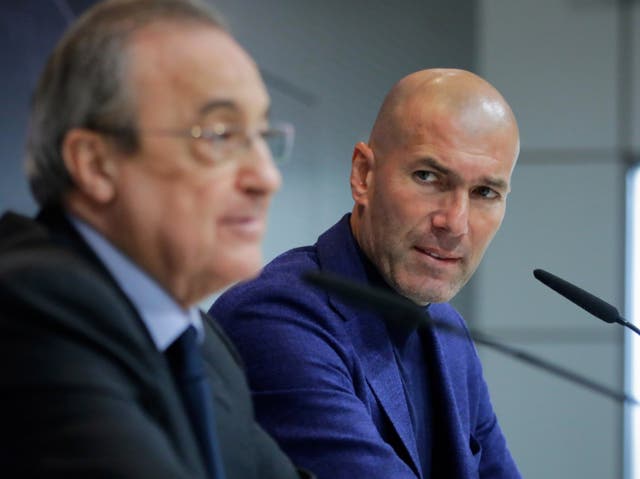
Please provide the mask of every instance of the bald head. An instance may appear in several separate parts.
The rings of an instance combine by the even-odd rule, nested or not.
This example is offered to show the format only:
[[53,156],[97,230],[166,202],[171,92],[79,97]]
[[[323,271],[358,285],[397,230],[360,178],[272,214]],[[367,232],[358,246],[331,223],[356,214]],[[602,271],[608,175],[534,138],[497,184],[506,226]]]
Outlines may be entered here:
[[[483,136],[502,131],[505,135],[505,141],[515,141],[519,145],[519,133],[514,114],[502,95],[487,81],[468,71],[453,69],[429,69],[413,73],[403,78],[393,87],[384,100],[373,127],[369,142],[372,147],[381,152],[410,140],[413,135],[422,133],[426,129],[436,130],[449,129],[481,141]],[[516,157],[520,148],[515,148]]]

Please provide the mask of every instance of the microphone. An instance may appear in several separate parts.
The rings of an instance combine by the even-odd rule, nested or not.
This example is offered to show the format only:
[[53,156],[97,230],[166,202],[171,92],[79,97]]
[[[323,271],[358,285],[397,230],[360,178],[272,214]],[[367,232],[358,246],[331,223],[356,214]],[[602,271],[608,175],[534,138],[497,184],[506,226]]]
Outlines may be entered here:
[[572,302],[598,318],[608,323],[618,323],[630,329],[640,336],[640,330],[634,325],[623,318],[615,307],[590,293],[542,269],[535,269],[533,272],[535,278]]
[[[467,337],[465,330],[455,325],[433,319],[421,308],[409,300],[399,295],[377,288],[362,284],[356,283],[334,274],[316,271],[308,271],[302,275],[303,280],[326,291],[334,293],[357,305],[373,308],[387,316],[393,314],[395,319],[416,325],[420,327],[433,326],[449,333]],[[479,331],[469,328],[469,334],[473,341],[508,356],[552,374],[604,396],[613,399],[617,402],[639,405],[639,401],[631,396],[613,389],[533,355],[498,341]]]

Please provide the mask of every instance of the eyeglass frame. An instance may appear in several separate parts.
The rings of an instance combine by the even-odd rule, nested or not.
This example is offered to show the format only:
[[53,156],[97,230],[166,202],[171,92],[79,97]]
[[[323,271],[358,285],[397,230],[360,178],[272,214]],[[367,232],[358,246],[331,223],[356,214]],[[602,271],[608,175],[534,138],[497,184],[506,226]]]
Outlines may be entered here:
[[267,127],[251,132],[243,128],[235,128],[222,123],[215,123],[211,127],[205,128],[197,124],[187,129],[182,130],[178,129],[126,128],[113,128],[101,126],[92,127],[88,129],[101,133],[117,136],[128,134],[156,136],[165,136],[201,140],[208,140],[214,149],[217,142],[232,141],[224,136],[241,134],[240,143],[233,146],[233,150],[223,157],[213,154],[218,157],[210,162],[215,165],[227,163],[251,147],[258,136],[266,143],[269,135],[282,135],[284,139],[284,145],[283,154],[276,158],[270,150],[273,161],[278,165],[288,163],[294,143],[295,131],[293,124],[286,122],[276,122]]

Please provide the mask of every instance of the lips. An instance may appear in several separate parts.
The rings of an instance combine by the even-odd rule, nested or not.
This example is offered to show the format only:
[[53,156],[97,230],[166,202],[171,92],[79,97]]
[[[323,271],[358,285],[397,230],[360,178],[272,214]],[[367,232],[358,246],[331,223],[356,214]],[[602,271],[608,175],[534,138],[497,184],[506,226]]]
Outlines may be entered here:
[[224,218],[221,223],[232,230],[236,234],[252,239],[261,238],[263,234],[265,224],[263,216],[259,215],[255,216],[251,215],[245,216],[229,216]]
[[441,262],[446,263],[455,263],[462,260],[462,256],[457,255],[437,249],[431,248],[415,247],[416,250],[422,254]]

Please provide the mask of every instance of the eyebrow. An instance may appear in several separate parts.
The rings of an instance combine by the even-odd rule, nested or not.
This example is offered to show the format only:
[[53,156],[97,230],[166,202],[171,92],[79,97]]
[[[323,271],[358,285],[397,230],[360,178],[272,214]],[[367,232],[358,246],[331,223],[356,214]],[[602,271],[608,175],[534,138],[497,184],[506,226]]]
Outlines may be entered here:
[[[202,106],[198,111],[198,116],[204,116],[214,111],[222,109],[223,110],[230,110],[236,112],[240,111],[240,109],[236,102],[230,100],[220,99],[209,101]],[[264,114],[264,118],[267,119],[270,117],[270,104]]]
[[203,116],[211,112],[219,109],[223,109],[238,110],[236,103],[230,100],[211,100],[204,104],[198,111],[199,115]]
[[[462,179],[460,175],[444,166],[436,160],[430,157],[424,157],[419,160],[420,163],[429,167],[444,175],[452,178],[456,181],[461,182]],[[502,179],[485,176],[480,179],[482,184],[500,190],[508,192],[510,188],[507,182]]]

